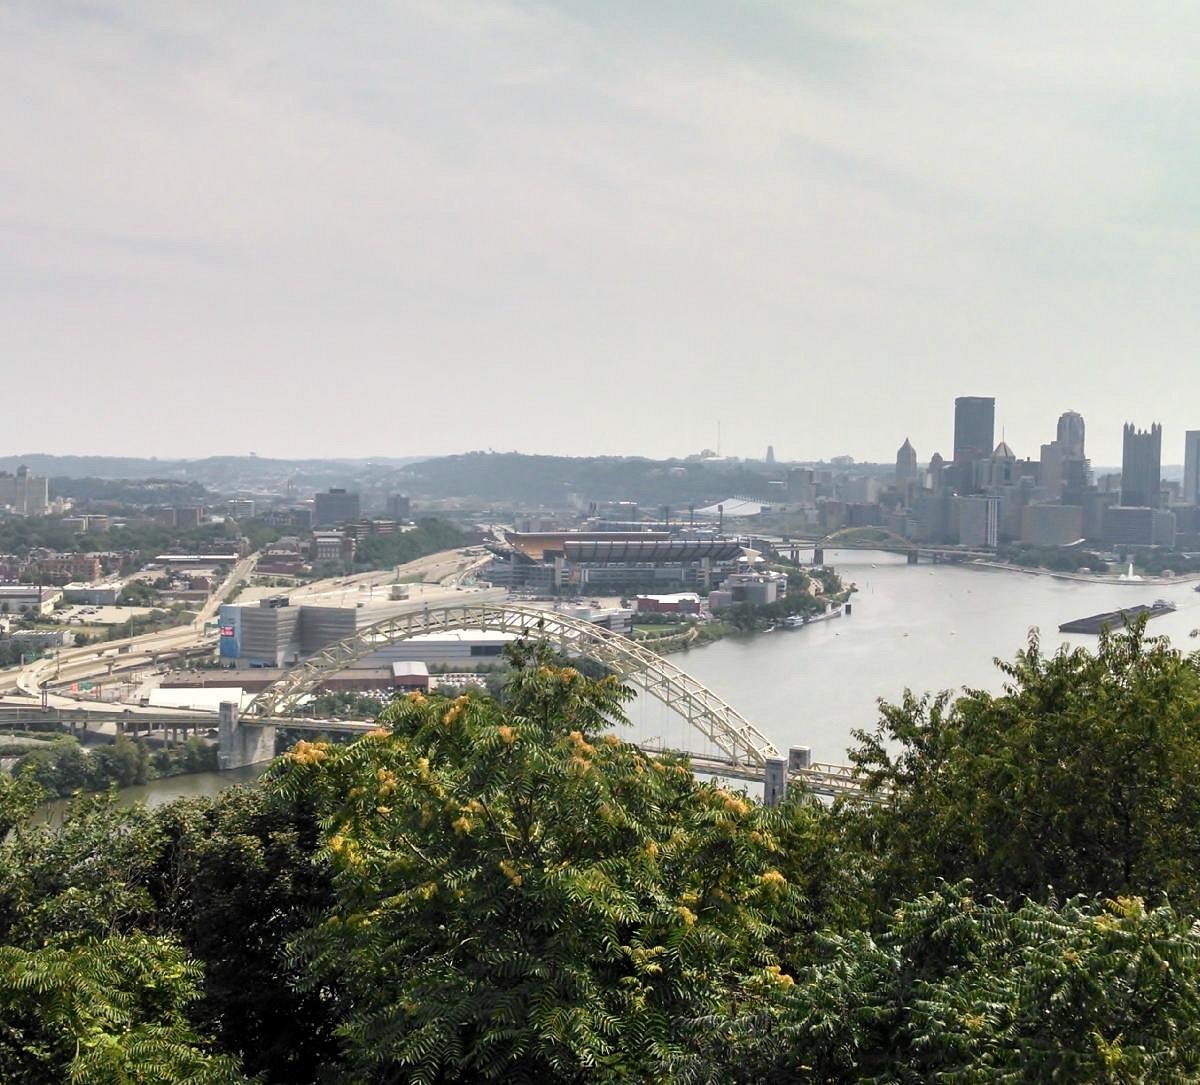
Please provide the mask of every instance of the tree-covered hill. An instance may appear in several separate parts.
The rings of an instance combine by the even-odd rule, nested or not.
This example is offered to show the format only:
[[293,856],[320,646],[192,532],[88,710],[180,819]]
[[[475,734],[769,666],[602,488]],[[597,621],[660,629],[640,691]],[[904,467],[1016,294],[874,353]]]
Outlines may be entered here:
[[401,475],[413,493],[441,497],[454,496],[535,504],[564,505],[569,494],[577,494],[589,501],[632,501],[646,503],[646,511],[655,514],[663,503],[674,503],[673,515],[681,515],[689,503],[704,505],[734,496],[767,497],[767,481],[786,477],[784,469],[746,462],[683,460],[652,460],[633,457],[571,457],[475,452],[420,461],[405,468]]

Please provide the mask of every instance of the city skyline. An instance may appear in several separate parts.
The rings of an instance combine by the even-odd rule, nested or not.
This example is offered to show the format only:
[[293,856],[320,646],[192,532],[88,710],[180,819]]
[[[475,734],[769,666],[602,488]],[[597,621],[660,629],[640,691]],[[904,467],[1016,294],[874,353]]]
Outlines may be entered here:
[[[978,440],[964,451],[965,462],[986,457],[1001,444],[1012,447],[997,407],[1001,397],[962,395],[953,398],[949,441],[926,452],[919,450],[907,432],[902,442],[915,455],[918,466],[928,467],[934,455],[942,455],[946,463],[953,462],[964,410],[967,429],[981,426]],[[1123,420],[1118,454],[1110,461],[1092,456],[1092,441],[1103,444],[1101,431],[1091,428],[1082,412],[1065,408],[1057,417],[1050,440],[1062,445],[1067,454],[1087,459],[1093,470],[1121,471],[1126,456],[1130,429],[1138,430],[1138,423]],[[766,456],[722,451],[727,458],[780,464],[829,462],[847,456],[857,463],[884,466],[894,461],[895,452],[877,459],[859,456],[849,449],[808,458],[776,454],[774,442],[768,442]],[[1162,442],[1160,470],[1183,473],[1200,431],[1188,430],[1182,435],[1179,459],[1172,458],[1170,437],[1160,422],[1150,423]],[[403,458],[422,459],[480,451],[517,453],[531,455],[563,455],[587,458],[589,453],[551,452],[535,449],[483,449],[459,448],[447,453],[417,454]],[[656,459],[683,459],[701,454],[718,454],[715,448],[706,447],[653,456],[633,451],[611,451],[594,454],[601,456]],[[23,452],[6,452],[0,448],[0,462],[19,459],[23,456],[120,456],[124,453],[70,452],[54,449],[28,449]],[[356,455],[320,455],[307,452],[299,456],[261,456],[265,459],[322,459],[383,460],[393,457],[391,453]],[[166,462],[248,454],[220,446],[216,451],[196,456],[164,454],[152,457]],[[1042,442],[1034,447],[1017,452],[1017,459],[1036,460],[1050,442]],[[720,428],[713,443],[720,447]],[[985,439],[990,450],[981,449]],[[259,452],[249,452],[251,457],[259,457]]]
[[214,4],[200,8],[132,1],[116,6],[6,5],[0,15],[0,52],[10,89],[0,106],[14,168],[0,177],[0,268],[9,401],[47,406],[9,416],[5,450],[195,456],[233,450],[283,456],[433,455],[473,448],[665,457],[713,446],[719,417],[723,452],[801,461],[844,453],[886,463],[901,438],[951,454],[943,401],[979,389],[1001,400],[996,422],[1014,448],[1030,453],[1052,437],[1058,403],[1087,417],[1092,459],[1119,463],[1122,422],[1150,416],[1163,423],[1168,460],[1179,459],[1200,382],[1191,360],[1200,344],[1191,121],[1200,92],[1191,46],[1200,11],[1062,5],[1019,15],[959,5],[785,8],[767,1],[651,11],[598,5],[376,3],[361,11]]

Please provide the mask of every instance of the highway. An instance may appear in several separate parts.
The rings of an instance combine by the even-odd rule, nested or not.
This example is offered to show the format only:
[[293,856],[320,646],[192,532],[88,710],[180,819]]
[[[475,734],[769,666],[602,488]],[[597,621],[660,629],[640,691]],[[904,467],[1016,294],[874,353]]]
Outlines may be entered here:
[[[43,657],[19,668],[0,673],[0,689],[13,689],[27,697],[41,697],[43,686],[51,682],[78,681],[106,674],[117,668],[124,669],[149,663],[162,654],[197,646],[205,642],[204,625],[212,619],[225,596],[235,583],[252,575],[258,555],[250,555],[238,562],[226,578],[212,593],[202,609],[189,623],[141,635],[59,650],[53,657]],[[47,703],[67,708],[76,702],[74,698],[49,694]]]
[[[186,624],[142,635],[60,650],[52,657],[43,657],[22,667],[0,672],[0,703],[28,703],[27,697],[43,697],[43,686],[99,678],[112,672],[150,665],[163,656],[216,643],[216,634],[205,635],[205,627],[235,584],[252,576],[258,557],[252,554],[237,563],[194,618]],[[360,586],[371,590],[401,577],[421,577],[425,584],[412,584],[412,599],[371,605],[364,618],[378,621],[406,610],[445,601],[458,595],[460,582],[487,560],[456,550],[430,555],[397,568],[314,582],[288,592],[295,602],[329,606],[354,605],[361,599]],[[79,707],[89,702],[60,694],[45,694],[47,705],[54,707]],[[248,602],[267,594],[279,594],[281,589],[245,589],[238,599]],[[21,699],[3,698],[5,692],[19,694]]]

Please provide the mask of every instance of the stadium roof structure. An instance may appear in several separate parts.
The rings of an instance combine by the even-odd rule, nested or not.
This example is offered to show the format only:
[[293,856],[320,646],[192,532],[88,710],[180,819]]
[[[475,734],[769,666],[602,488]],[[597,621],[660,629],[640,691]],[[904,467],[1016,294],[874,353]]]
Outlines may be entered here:
[[593,532],[553,532],[531,533],[509,531],[505,533],[505,542],[515,550],[528,557],[540,560],[548,554],[563,554],[566,542],[599,540],[612,541],[661,541],[670,540],[671,534],[665,531]]
[[633,562],[657,564],[697,561],[707,558],[715,561],[732,560],[742,555],[743,546],[735,540],[723,538],[676,538],[665,532],[567,532],[548,534],[526,534],[506,533],[506,541],[515,554],[532,561],[543,561],[550,557],[561,556],[574,563],[624,563]]
[[699,517],[716,518],[722,515],[727,518],[753,517],[770,510],[772,506],[768,504],[752,500],[740,498],[730,498],[725,501],[695,510],[695,515]]
[[609,563],[634,562],[658,564],[697,561],[707,558],[713,560],[732,560],[740,556],[743,548],[736,540],[723,539],[611,540],[595,538],[586,540],[572,540],[564,543],[564,557],[573,562]]

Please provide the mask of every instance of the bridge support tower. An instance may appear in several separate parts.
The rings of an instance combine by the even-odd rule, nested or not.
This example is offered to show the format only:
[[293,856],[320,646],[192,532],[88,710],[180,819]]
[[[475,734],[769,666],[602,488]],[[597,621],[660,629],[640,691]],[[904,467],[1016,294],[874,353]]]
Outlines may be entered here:
[[763,801],[766,806],[773,807],[779,806],[786,796],[788,779],[787,768],[788,762],[780,757],[766,757],[764,765],[764,792]]
[[907,563],[910,565],[917,565],[919,561],[919,552],[916,550],[910,550],[907,554]]
[[824,565],[824,549],[822,545],[819,544],[814,546],[812,562],[813,566],[820,566]]
[[221,702],[219,709],[219,730],[218,767],[222,771],[240,768],[271,760],[275,754],[275,725],[251,724],[242,723],[239,718],[239,705],[234,702]]

